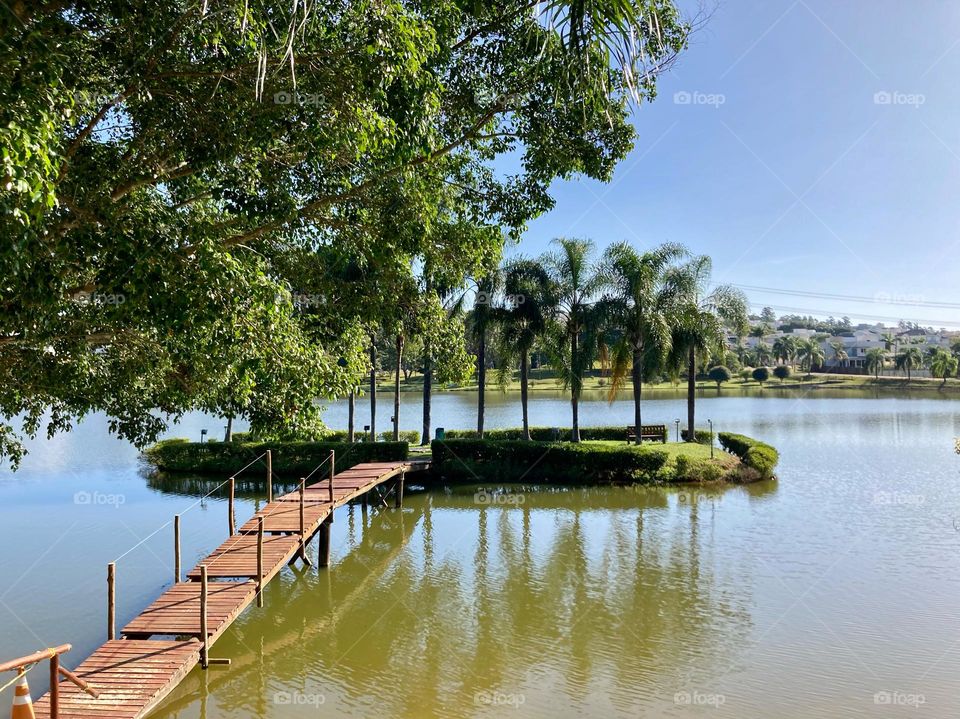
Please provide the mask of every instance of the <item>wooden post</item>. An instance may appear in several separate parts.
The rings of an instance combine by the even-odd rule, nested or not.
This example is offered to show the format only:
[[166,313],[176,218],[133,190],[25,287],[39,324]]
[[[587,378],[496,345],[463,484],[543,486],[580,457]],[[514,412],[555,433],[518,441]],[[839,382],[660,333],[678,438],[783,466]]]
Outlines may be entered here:
[[401,508],[402,506],[404,487],[404,474],[405,473],[401,472],[397,484],[395,491],[395,508]]
[[272,481],[272,451],[267,449],[266,454],[267,476],[267,502],[273,502]]
[[115,603],[116,599],[115,594],[115,582],[116,566],[114,562],[108,564],[107,582],[108,588],[108,617],[107,626],[108,640],[113,640],[116,638],[115,633]]
[[207,599],[208,585],[207,568],[205,564],[201,564],[200,571],[201,580],[200,593],[200,622],[201,646],[200,655],[201,665],[203,669],[207,669],[209,662],[209,655],[207,624]]
[[175,583],[180,583],[181,579],[181,551],[180,528],[180,515],[175,515],[174,520],[174,563]]
[[263,541],[264,535],[263,522],[264,524],[263,516],[258,516],[257,520],[257,606],[262,608],[264,603],[262,594],[263,586]]
[[229,536],[233,536],[235,533],[235,517],[234,510],[235,488],[235,477],[230,477],[229,482],[228,518],[229,530]]
[[318,567],[329,567],[330,555],[330,548],[332,509],[331,514],[320,525],[318,536]]
[[305,531],[305,479],[302,478],[299,486],[299,522],[301,541],[302,542]]
[[[59,654],[54,654],[50,659],[49,663],[50,675],[50,688],[49,692],[50,702],[50,715],[51,719],[59,719]],[[13,711],[16,712],[16,706]]]
[[[330,468],[329,471],[329,500],[332,505],[334,498],[334,486],[335,464],[335,451],[331,449],[329,457]],[[331,505],[331,514],[333,510]]]

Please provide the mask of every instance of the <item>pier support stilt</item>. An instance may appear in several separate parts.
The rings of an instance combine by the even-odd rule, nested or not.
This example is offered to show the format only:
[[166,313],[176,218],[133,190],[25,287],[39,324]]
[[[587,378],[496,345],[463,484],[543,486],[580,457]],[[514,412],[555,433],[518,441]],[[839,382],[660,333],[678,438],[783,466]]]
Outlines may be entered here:
[[330,559],[331,537],[331,516],[324,520],[321,524],[318,531],[318,567],[328,567]]
[[397,481],[395,489],[395,508],[402,508],[404,486],[404,475],[405,474],[401,473]]

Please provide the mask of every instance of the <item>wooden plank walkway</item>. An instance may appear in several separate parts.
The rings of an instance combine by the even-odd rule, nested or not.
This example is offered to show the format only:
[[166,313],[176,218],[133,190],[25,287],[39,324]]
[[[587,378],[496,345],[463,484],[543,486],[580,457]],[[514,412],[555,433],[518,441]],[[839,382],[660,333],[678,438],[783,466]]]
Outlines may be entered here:
[[[120,639],[107,641],[74,671],[100,693],[95,699],[65,679],[58,682],[60,719],[141,719],[157,706],[203,658],[204,634],[201,624],[201,567],[206,567],[206,651],[227,630],[235,619],[257,598],[258,590],[298,557],[315,534],[322,531],[329,548],[329,523],[336,508],[374,491],[377,502],[385,503],[379,487],[389,483],[399,507],[405,473],[429,468],[429,462],[400,462],[364,463],[304,488],[302,502],[300,489],[269,502],[186,575],[188,581],[176,583],[122,629]],[[34,704],[37,718],[50,718],[50,697],[49,693]],[[262,542],[262,573],[258,572],[258,547]],[[259,536],[260,517],[263,522],[263,537]]]
[[[98,690],[101,694],[96,699],[84,693],[72,683],[62,680],[59,685],[59,719],[88,719],[93,716],[108,719],[134,719],[144,716],[165,698],[199,661],[201,643],[197,641],[112,640],[100,647],[74,671],[82,679]],[[38,719],[50,716],[49,693],[35,703],[34,710]]]

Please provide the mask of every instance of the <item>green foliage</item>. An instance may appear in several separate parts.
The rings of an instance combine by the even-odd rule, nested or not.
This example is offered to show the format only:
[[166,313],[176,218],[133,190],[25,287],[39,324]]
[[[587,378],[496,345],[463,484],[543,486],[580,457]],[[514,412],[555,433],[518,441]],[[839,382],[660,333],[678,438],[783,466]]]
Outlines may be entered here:
[[708,376],[712,381],[716,382],[719,390],[722,383],[725,382],[730,381],[732,374],[730,370],[724,365],[718,365],[711,368],[708,372]]
[[773,368],[773,375],[777,378],[782,382],[788,378],[792,375],[792,371],[789,365],[779,365]]
[[758,367],[753,370],[751,374],[752,378],[761,384],[769,380],[770,376],[770,372],[769,368],[765,367]]
[[659,450],[626,446],[622,448],[599,445],[545,443],[505,440],[460,439],[456,440],[433,441],[433,470],[446,479],[476,481],[479,477],[486,481],[546,481],[560,483],[620,482],[653,483],[657,481],[657,473],[667,463],[668,454]]
[[[626,426],[608,426],[606,427],[580,427],[580,433],[582,441],[603,440],[626,441]],[[571,430],[567,428],[530,427],[530,440],[540,442],[571,441]],[[511,440],[523,440],[523,428],[507,428],[503,429],[484,430],[484,439],[492,441]],[[445,432],[447,439],[478,439],[478,432],[474,430],[468,430],[450,429]]]
[[[336,451],[336,469],[341,471],[361,462],[402,460],[408,457],[408,442],[349,443],[338,442],[218,442],[201,444],[181,439],[171,439],[159,442],[145,450],[144,454],[148,462],[163,471],[221,474],[228,475],[239,470],[268,449],[272,450],[272,463],[274,471],[282,475],[301,476],[310,472],[328,457],[331,450]],[[247,471],[253,476],[261,471],[256,464]]]
[[954,355],[945,349],[938,347],[931,354],[929,362],[930,370],[933,377],[942,378],[944,385],[947,378],[956,375],[960,364],[960,360]]
[[[706,429],[695,429],[695,442],[699,444],[708,445],[712,444],[713,436],[710,430]],[[688,429],[681,429],[681,437],[683,441],[688,441],[689,432]]]
[[[670,0],[583,4],[556,0],[531,8],[528,4],[372,2],[251,4],[245,1],[90,3],[15,3],[0,12],[5,51],[0,64],[0,332],[0,456],[17,460],[19,436],[66,431],[82,415],[106,412],[113,432],[143,447],[186,411],[202,410],[249,420],[255,431],[285,437],[322,430],[316,397],[341,397],[356,387],[365,370],[364,343],[376,326],[394,327],[419,294],[415,268],[432,266],[436,283],[451,286],[496,263],[505,239],[520,237],[528,222],[552,207],[551,181],[579,174],[606,181],[633,146],[630,103],[654,98],[657,74],[685,47],[688,27]],[[461,376],[468,359],[454,327],[434,338],[437,358],[450,358],[450,376]],[[501,173],[497,159],[507,155],[515,171]]]
[[741,434],[720,432],[718,436],[721,447],[740,458],[743,464],[759,473],[760,478],[766,479],[771,478],[779,460],[779,455],[776,449],[769,445]]
[[[346,442],[347,438],[347,430],[326,431],[322,436],[321,441],[326,442]],[[400,430],[399,437],[401,442],[406,442],[412,445],[419,444],[420,438],[420,432],[415,430]],[[378,436],[382,442],[392,442],[393,434],[392,429],[378,433]],[[355,442],[369,442],[369,432],[355,431]]]

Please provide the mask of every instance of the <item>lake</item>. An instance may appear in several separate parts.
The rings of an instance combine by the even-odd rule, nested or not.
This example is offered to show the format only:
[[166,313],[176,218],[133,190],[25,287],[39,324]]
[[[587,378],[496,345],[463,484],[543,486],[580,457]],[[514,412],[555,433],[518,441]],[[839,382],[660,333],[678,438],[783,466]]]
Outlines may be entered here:
[[[408,490],[403,511],[340,510],[333,526],[331,570],[286,570],[265,591],[266,610],[250,608],[212,650],[234,661],[230,668],[195,669],[155,717],[552,717],[635,716],[798,717],[953,716],[960,712],[960,531],[959,459],[952,444],[960,432],[960,403],[936,395],[878,396],[846,391],[754,396],[705,391],[697,415],[720,430],[740,431],[771,443],[781,451],[780,480],[730,489],[473,487],[428,491]],[[105,639],[105,564],[118,558],[118,625],[135,616],[173,580],[171,516],[182,512],[185,568],[218,545],[227,529],[226,503],[218,495],[197,502],[216,482],[147,478],[134,448],[107,435],[102,418],[91,418],[66,436],[35,441],[20,473],[0,475],[0,616],[0,654],[4,659],[67,641],[75,645],[64,661],[72,668]],[[475,394],[443,393],[433,397],[435,426],[473,427]],[[533,425],[566,426],[570,406],[560,394],[538,390],[530,399]],[[592,398],[580,408],[583,426],[631,423],[632,405]],[[686,414],[683,395],[663,391],[644,404],[645,421],[669,424]],[[519,425],[516,396],[491,392],[488,401],[487,427]],[[222,433],[222,421],[190,414],[172,436]],[[419,430],[419,396],[403,394],[400,427]],[[245,521],[262,499],[253,488],[242,488],[237,521]],[[378,430],[388,429],[393,397],[381,395]],[[345,406],[339,402],[327,411],[331,427],[345,425]],[[43,667],[30,674],[34,696],[46,687]],[[357,427],[368,422],[367,404],[358,401]]]

